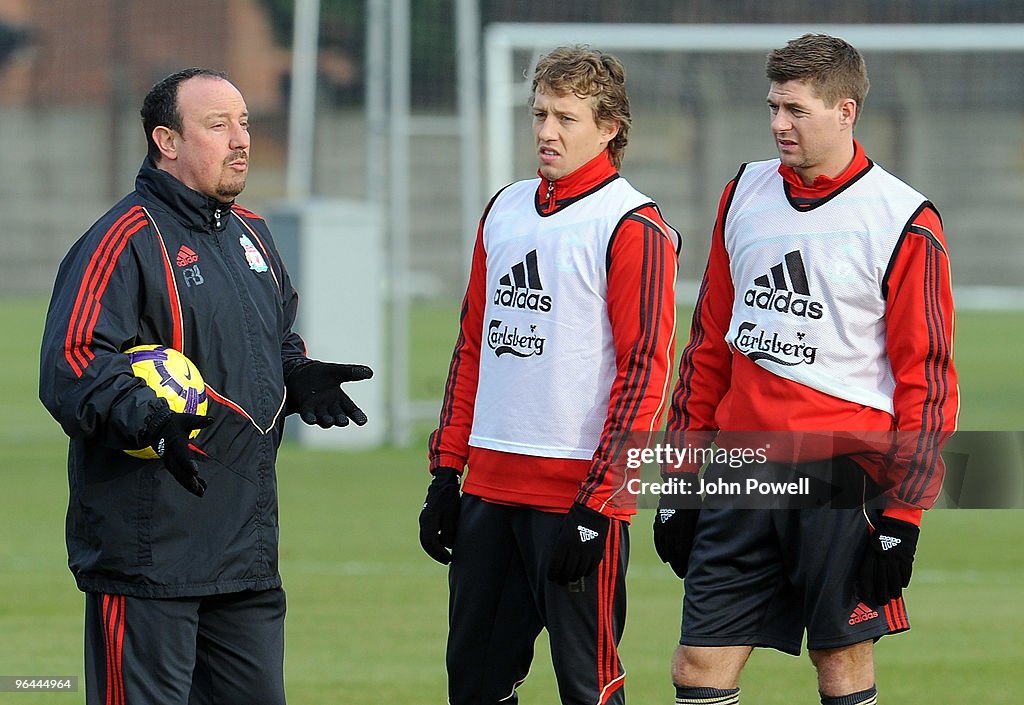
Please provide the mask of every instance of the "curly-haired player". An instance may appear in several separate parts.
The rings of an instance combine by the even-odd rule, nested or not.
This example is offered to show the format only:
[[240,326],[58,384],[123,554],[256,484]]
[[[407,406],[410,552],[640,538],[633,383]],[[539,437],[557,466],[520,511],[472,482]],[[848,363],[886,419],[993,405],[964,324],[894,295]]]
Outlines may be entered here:
[[[422,546],[436,561],[450,563],[450,629],[447,652],[451,704],[515,702],[515,689],[528,673],[537,636],[546,627],[562,703],[623,703],[624,672],[616,650],[624,625],[629,506],[619,462],[631,431],[647,433],[658,427],[667,399],[673,355],[678,234],[666,225],[653,201],[635,189],[617,172],[631,121],[623,68],[616,58],[584,47],[562,47],[542,57],[535,70],[531,102],[539,178],[513,183],[494,196],[480,221],[470,277],[438,427],[430,439],[429,458],[433,477],[420,519]],[[458,480],[468,466],[460,495]]]

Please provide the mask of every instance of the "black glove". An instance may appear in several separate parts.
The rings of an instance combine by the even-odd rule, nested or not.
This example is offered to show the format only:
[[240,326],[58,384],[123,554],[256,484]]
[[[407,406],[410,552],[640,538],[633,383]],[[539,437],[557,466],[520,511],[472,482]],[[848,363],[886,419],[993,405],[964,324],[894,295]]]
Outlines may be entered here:
[[171,413],[150,435],[150,445],[161,459],[165,467],[184,488],[198,497],[202,497],[207,489],[207,482],[198,475],[198,465],[194,452],[189,449],[189,437],[192,430],[206,428],[215,421],[209,417],[185,413]]
[[700,509],[700,497],[695,495],[690,502],[673,495],[661,495],[653,526],[653,534],[656,551],[663,563],[668,563],[676,575],[681,579],[685,579],[691,552],[693,546]]
[[556,540],[548,570],[548,579],[562,585],[578,580],[594,572],[602,560],[611,522],[610,518],[578,502],[573,504],[565,518]]
[[859,597],[869,605],[880,606],[901,595],[903,588],[908,586],[910,581],[914,556],[920,531],[918,526],[901,520],[886,517],[882,517],[876,524],[862,563],[856,587]]
[[420,532],[419,536],[422,548],[431,558],[444,565],[450,564],[453,555],[449,549],[453,548],[460,509],[459,476],[455,469],[448,467],[438,467],[433,472],[433,479],[428,487],[427,494],[419,518]]
[[316,424],[323,428],[348,425],[350,419],[360,427],[367,422],[367,417],[339,386],[343,383],[364,380],[372,377],[372,370],[366,366],[313,361],[300,367],[289,375],[286,382],[288,400],[287,413],[298,412],[303,422],[309,425]]

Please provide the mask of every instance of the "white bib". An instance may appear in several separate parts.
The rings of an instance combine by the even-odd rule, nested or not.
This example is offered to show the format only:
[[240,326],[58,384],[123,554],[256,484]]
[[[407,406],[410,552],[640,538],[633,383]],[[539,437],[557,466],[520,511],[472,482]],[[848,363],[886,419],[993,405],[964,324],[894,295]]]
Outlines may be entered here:
[[725,217],[725,244],[736,294],[727,339],[732,348],[773,373],[834,396],[892,413],[895,382],[886,351],[885,299],[883,289],[887,272],[902,234],[927,199],[876,165],[832,196],[806,211],[796,210],[786,197],[778,159],[748,164],[739,177]]
[[600,442],[616,373],[615,354],[607,308],[607,263],[611,237],[623,216],[652,201],[621,177],[549,215],[539,215],[534,202],[540,179],[515,182],[497,196],[483,224],[483,240],[487,265],[486,289],[488,298],[484,313],[478,383],[470,446],[534,456],[590,460]]

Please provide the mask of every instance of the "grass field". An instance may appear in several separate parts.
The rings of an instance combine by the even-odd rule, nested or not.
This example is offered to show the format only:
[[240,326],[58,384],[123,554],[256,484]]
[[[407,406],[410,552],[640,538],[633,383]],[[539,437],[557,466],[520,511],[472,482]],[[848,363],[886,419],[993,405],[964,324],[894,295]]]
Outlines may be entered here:
[[[287,634],[287,686],[290,705],[445,703],[444,650],[447,590],[445,570],[421,553],[416,536],[416,519],[426,485],[423,447],[342,453],[304,450],[286,442],[279,463],[282,528],[282,570],[289,599]],[[902,637],[883,640],[877,649],[879,687],[884,702],[959,705],[968,702],[1008,705],[1023,703],[1024,622],[1019,600],[1024,579],[1024,512],[1015,510],[936,510],[927,514],[909,602],[914,629]],[[66,566],[62,525],[67,498],[64,436],[36,400],[37,354],[44,302],[7,300],[0,309],[0,459],[0,487],[6,500],[0,521],[0,675],[82,676],[82,599]],[[672,702],[667,663],[677,637],[681,584],[653,555],[649,511],[640,514],[632,530],[629,621],[622,646],[630,701],[638,703]],[[1024,429],[1024,384],[1017,359],[1024,314],[967,312],[958,321],[957,359],[964,399],[960,426],[966,429]],[[774,705],[817,702],[810,662],[765,651],[756,653],[743,677],[744,702]],[[454,335],[455,304],[416,308],[413,395],[428,398],[439,396]],[[533,673],[520,691],[522,703],[555,703],[553,680],[545,646],[540,642]],[[23,705],[84,702],[79,694],[0,694],[0,702]]]

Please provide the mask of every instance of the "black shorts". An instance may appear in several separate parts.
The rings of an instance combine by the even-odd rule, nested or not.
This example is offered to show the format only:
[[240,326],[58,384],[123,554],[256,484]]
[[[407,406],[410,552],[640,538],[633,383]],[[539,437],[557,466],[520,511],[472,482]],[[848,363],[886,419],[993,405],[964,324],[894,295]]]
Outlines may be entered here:
[[[798,507],[753,508],[750,496],[708,498],[702,508],[686,580],[680,644],[699,646],[761,645],[798,656],[805,629],[810,650],[836,648],[910,629],[902,597],[883,605],[867,605],[854,594],[856,577],[869,539],[869,524],[881,508],[840,502],[839,507],[815,506],[813,499]],[[785,472],[816,477],[835,476],[837,488],[846,496],[859,485],[859,495],[868,498],[878,493],[867,476],[851,459],[840,458],[784,468]],[[704,477],[762,475],[776,481],[781,466],[767,464],[735,470],[711,466]]]

